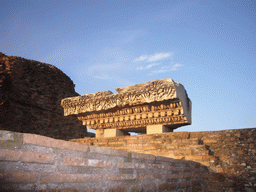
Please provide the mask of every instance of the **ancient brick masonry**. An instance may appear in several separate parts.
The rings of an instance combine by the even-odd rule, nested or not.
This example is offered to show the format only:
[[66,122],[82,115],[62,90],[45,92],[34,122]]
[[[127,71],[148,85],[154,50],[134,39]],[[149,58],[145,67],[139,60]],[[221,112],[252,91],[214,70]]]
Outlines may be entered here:
[[206,167],[194,162],[183,160],[177,160],[164,157],[144,154],[134,153],[118,150],[108,149],[95,146],[87,146],[83,144],[54,139],[43,136],[31,134],[24,134],[5,131],[0,131],[0,191],[30,191],[81,192],[128,192],[143,191],[162,192],[171,191],[175,192],[180,191],[193,191],[200,192],[216,191],[220,192],[229,191],[234,191],[232,185],[225,182],[225,178],[220,177],[219,174],[211,174]]
[[[106,138],[96,138],[72,139],[71,141],[82,143],[88,145],[97,146],[114,149],[124,150],[130,152],[134,152],[159,156],[162,156],[177,159],[182,159],[190,161],[194,161],[206,166],[213,172],[218,173],[217,177],[222,179],[226,186],[231,185],[238,191],[256,191],[256,147],[255,143],[256,137],[256,128],[252,128],[250,129],[239,129],[219,131],[197,132],[177,132],[145,135],[147,134],[129,136],[125,136]],[[206,181],[209,187],[215,184],[207,178]],[[227,179],[224,182],[223,177]],[[209,190],[212,191],[219,191],[217,190]]]
[[66,140],[73,138],[78,138],[87,136],[87,132],[86,127],[82,125],[80,121],[73,117],[64,117],[62,108],[59,104],[63,98],[79,95],[74,90],[74,85],[71,79],[55,66],[39,62],[18,57],[7,56],[0,52],[0,128],[3,130],[7,130],[26,133],[33,133]]

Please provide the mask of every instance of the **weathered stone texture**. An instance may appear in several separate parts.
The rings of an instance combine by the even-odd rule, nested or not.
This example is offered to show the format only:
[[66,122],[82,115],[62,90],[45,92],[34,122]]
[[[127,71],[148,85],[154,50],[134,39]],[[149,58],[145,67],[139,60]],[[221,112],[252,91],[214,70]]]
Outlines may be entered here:
[[[62,100],[61,104],[64,109],[64,114],[78,117],[84,124],[93,129],[96,129],[96,137],[108,137],[112,135],[118,136],[127,134],[127,132],[152,133],[158,128],[158,132],[167,132],[182,126],[191,124],[191,102],[187,95],[185,88],[179,83],[175,82],[171,79],[160,79],[121,88],[116,88],[117,94],[113,94],[112,92],[108,91],[99,92],[91,94],[86,94],[81,96],[68,98]],[[156,125],[159,127],[151,128],[147,127],[152,125]]]
[[78,96],[74,89],[74,85],[71,79],[55,66],[35,61],[13,56],[7,56],[0,52],[0,126],[2,130],[7,130],[25,133],[33,133],[66,140],[73,138],[85,137],[87,133],[86,127],[82,125],[80,121],[73,117],[64,117],[62,108],[60,105],[62,99],[67,97]]

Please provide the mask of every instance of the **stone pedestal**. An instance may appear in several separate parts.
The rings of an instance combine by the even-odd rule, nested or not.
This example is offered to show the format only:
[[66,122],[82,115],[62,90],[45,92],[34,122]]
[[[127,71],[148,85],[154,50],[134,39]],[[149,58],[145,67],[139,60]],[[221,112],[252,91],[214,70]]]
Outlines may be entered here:
[[118,136],[131,135],[127,132],[122,130],[116,129],[105,129],[104,132],[104,137],[114,137]]
[[173,132],[173,129],[167,127],[163,125],[159,124],[160,125],[151,125],[147,126],[146,131],[147,134],[151,134],[162,133],[169,132]]
[[104,137],[104,129],[96,129],[96,135],[94,135],[98,138]]

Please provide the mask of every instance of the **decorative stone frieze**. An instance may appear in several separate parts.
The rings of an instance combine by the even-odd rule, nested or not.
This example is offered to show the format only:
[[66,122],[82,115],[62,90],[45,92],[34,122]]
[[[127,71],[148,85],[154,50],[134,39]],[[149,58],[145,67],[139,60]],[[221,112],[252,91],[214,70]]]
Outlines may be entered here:
[[96,129],[96,137],[108,136],[104,134],[104,130],[111,129],[116,132],[119,130],[118,135],[120,135],[120,130],[124,132],[133,132],[146,133],[147,126],[156,125],[163,125],[167,128],[161,129],[172,131],[172,130],[181,126],[191,124],[191,102],[187,95],[183,85],[173,81],[172,79],[161,79],[121,88],[116,88],[117,94],[114,94],[110,91],[97,92],[92,94],[86,94],[81,96],[68,98],[62,100],[61,104],[64,109],[64,115],[70,115],[75,116],[91,129]]

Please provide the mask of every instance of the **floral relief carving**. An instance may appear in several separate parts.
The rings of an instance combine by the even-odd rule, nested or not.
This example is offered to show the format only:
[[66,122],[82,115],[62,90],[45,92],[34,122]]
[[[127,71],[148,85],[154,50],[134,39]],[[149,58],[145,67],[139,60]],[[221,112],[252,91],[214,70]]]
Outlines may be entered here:
[[63,99],[61,104],[64,109],[64,115],[77,115],[79,119],[83,121],[84,124],[93,129],[104,129],[113,128],[122,129],[134,127],[145,127],[148,125],[160,124],[169,125],[181,125],[190,124],[190,120],[188,120],[191,108],[188,108],[191,104],[184,88],[181,84],[175,82],[171,79],[159,79],[161,80],[156,80],[126,87],[116,88],[117,94],[114,94],[110,91],[104,91],[91,94],[86,94],[81,96]]

